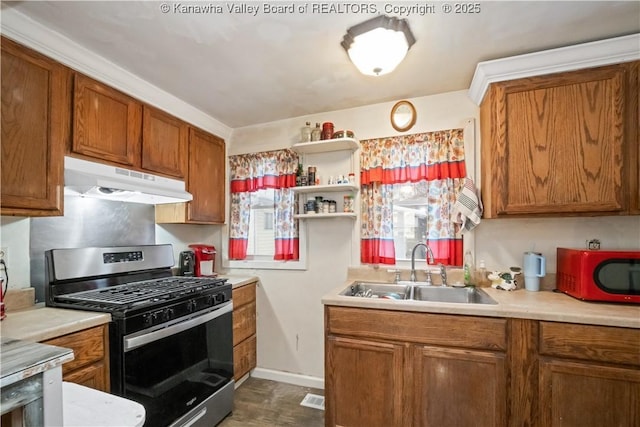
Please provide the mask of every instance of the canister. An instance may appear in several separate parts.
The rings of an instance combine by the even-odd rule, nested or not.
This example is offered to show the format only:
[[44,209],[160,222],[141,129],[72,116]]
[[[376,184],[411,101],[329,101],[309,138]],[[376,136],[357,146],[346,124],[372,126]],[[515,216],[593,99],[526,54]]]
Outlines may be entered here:
[[327,140],[332,139],[332,138],[334,131],[334,126],[332,122],[324,122],[322,125],[322,140]]

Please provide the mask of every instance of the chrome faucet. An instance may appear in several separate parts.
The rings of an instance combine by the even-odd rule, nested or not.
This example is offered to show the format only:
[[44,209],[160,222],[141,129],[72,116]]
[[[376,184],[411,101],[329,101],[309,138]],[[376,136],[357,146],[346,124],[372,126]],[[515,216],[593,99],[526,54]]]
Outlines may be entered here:
[[415,252],[419,246],[424,246],[427,252],[427,260],[430,265],[434,262],[434,257],[433,253],[431,249],[427,244],[423,243],[418,243],[412,248],[411,259],[411,264],[410,281],[414,282],[416,281],[415,260]]

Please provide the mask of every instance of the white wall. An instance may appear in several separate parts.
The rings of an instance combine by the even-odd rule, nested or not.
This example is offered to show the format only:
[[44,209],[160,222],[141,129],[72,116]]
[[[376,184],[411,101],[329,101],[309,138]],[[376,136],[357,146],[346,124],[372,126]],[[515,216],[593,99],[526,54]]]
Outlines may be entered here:
[[30,218],[18,217],[2,216],[0,219],[0,245],[7,253],[5,260],[7,264],[10,281],[9,283],[11,289],[30,287],[30,253],[29,249],[30,237]]

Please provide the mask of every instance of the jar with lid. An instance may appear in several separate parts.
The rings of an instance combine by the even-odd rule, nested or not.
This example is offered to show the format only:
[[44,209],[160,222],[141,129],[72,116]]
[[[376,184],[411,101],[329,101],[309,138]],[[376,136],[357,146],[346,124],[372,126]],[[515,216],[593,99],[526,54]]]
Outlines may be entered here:
[[310,122],[306,122],[305,126],[301,128],[301,142],[309,142],[311,141],[312,131],[310,124]]
[[316,123],[316,125],[311,134],[311,141],[317,141],[321,140],[322,135],[322,131],[320,125],[320,123]]
[[337,204],[335,200],[329,200],[329,213],[336,213],[337,211]]
[[329,200],[323,200],[322,207],[322,213],[325,214],[329,214],[330,204]]
[[322,140],[327,140],[332,139],[332,138],[334,131],[334,126],[332,122],[324,122],[322,125],[322,132],[321,136]]
[[346,213],[350,213],[354,212],[354,199],[352,195],[345,195],[343,199],[343,211]]

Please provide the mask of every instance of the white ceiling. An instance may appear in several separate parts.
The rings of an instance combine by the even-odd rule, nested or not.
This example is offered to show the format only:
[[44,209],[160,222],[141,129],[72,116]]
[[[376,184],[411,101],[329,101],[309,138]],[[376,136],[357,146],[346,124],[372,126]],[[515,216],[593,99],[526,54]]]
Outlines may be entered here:
[[[640,32],[640,1],[480,1],[480,12],[475,14],[443,13],[444,2],[372,2],[378,13],[385,13],[385,5],[406,6],[431,4],[436,13],[408,15],[408,21],[417,40],[404,61],[392,74],[379,77],[362,76],[350,62],[340,43],[347,28],[373,17],[376,13],[295,13],[266,13],[262,1],[204,1],[166,2],[170,7],[170,13],[161,13],[162,2],[66,1],[42,1],[2,2],[2,8],[12,7],[197,108],[228,126],[234,128],[300,116],[469,88],[477,62]],[[223,13],[179,13],[173,8],[177,5],[219,5]],[[226,8],[245,4],[259,8],[258,14],[231,12]],[[360,3],[326,1],[308,3],[342,8]],[[268,2],[299,7],[306,2]],[[390,16],[399,16],[399,12],[389,11]]]

